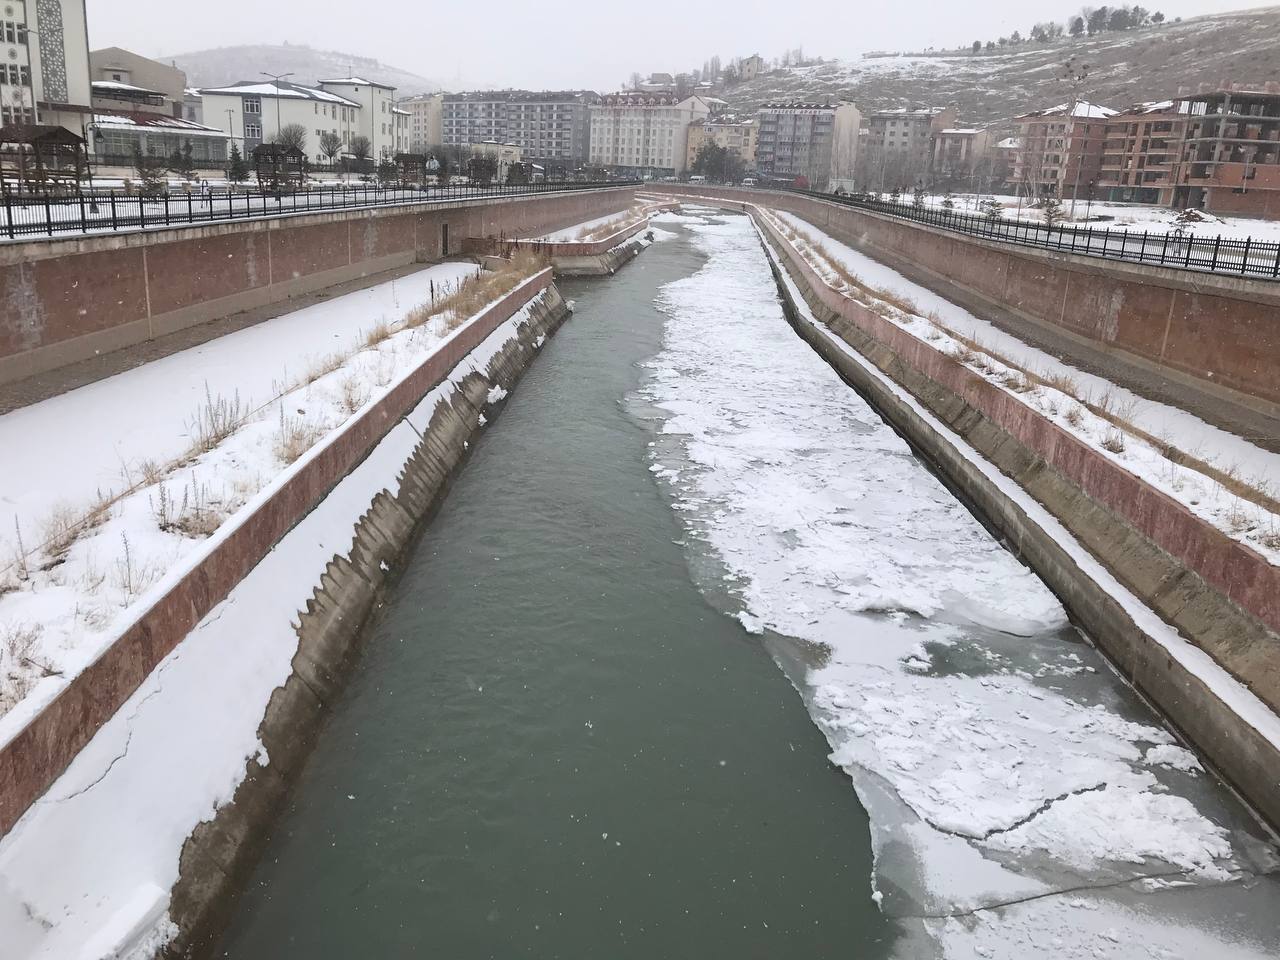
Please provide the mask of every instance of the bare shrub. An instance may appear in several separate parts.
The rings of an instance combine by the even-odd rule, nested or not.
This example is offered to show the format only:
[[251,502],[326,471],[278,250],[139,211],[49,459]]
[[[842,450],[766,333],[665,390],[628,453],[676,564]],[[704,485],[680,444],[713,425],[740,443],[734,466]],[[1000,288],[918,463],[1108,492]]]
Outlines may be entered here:
[[154,517],[161,531],[178,533],[193,538],[207,537],[217,530],[225,518],[225,511],[217,508],[211,503],[206,485],[197,483],[193,477],[188,486],[184,487],[181,500],[177,500],[169,494],[166,486],[162,484],[157,488],[156,496],[150,500]]
[[309,384],[338,369],[342,366],[346,358],[337,352],[316,357],[312,359],[304,377],[304,382]]
[[1107,431],[1101,443],[1102,447],[1106,450],[1113,453],[1122,453],[1126,448],[1126,439],[1124,433],[1118,429],[1110,427]]
[[229,399],[220,395],[213,398],[206,383],[205,401],[197,410],[195,419],[187,425],[192,438],[191,455],[197,455],[210,452],[237,430],[245,414],[238,391]]
[[354,373],[344,378],[340,385],[340,402],[343,408],[349,415],[354,414],[368,402],[370,394],[369,387]]
[[1241,499],[1233,497],[1231,505],[1227,512],[1226,519],[1228,529],[1233,533],[1239,534],[1252,529],[1255,525],[1245,508]]
[[960,363],[968,365],[974,363],[978,356],[967,344],[959,343],[950,352],[950,356]]
[[68,505],[63,504],[56,506],[45,522],[43,533],[46,554],[52,559],[59,560],[65,557],[81,532],[81,517]]
[[121,555],[114,562],[114,584],[123,594],[123,606],[128,606],[161,577],[163,571],[153,564],[142,563],[134,556],[127,534],[122,533],[121,537],[123,549]]
[[165,471],[163,467],[155,461],[149,459],[143,461],[138,465],[144,482],[148,485],[157,484],[164,475]]
[[373,325],[365,334],[363,340],[364,346],[369,348],[376,347],[391,336],[392,332],[391,326],[387,320],[383,318]]
[[1080,426],[1083,421],[1083,411],[1079,405],[1072,405],[1065,414],[1065,418],[1069,424],[1076,427]]
[[1009,370],[1002,374],[1000,378],[1000,383],[1008,389],[1017,393],[1028,393],[1035,389],[1035,384],[1031,381],[1023,374],[1017,371]]
[[48,662],[36,656],[35,648],[41,632],[41,626],[14,622],[0,625],[0,666],[4,667],[0,675],[0,715],[8,711],[28,694],[39,678],[57,673]]
[[1038,376],[1044,384],[1074,398],[1079,398],[1079,386],[1075,378],[1061,371],[1046,370]]

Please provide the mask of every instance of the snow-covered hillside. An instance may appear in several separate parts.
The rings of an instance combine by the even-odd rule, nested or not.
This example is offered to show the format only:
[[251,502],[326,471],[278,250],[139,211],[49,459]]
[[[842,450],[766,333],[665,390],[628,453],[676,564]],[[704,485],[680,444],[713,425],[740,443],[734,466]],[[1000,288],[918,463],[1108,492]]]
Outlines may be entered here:
[[1177,95],[1182,87],[1192,93],[1199,84],[1218,85],[1225,80],[1258,85],[1280,77],[1280,6],[1239,12],[1201,17],[1152,28],[1042,44],[1028,43],[992,54],[943,56],[879,55],[778,70],[730,87],[720,95],[738,109],[751,110],[767,100],[848,97],[865,110],[918,105],[957,106],[961,121],[991,123],[1063,101],[1071,93],[1060,77],[1066,58],[1076,54],[1090,69],[1082,96],[1118,108],[1140,101]]

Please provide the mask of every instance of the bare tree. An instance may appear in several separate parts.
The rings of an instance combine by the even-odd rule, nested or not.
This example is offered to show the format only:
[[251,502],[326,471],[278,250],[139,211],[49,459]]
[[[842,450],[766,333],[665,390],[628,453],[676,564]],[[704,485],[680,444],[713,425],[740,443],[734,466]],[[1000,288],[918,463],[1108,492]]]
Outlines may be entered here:
[[307,130],[301,123],[290,123],[281,127],[274,141],[279,145],[288,148],[295,148],[306,153]]
[[332,131],[325,131],[320,135],[319,142],[320,153],[332,164],[341,151],[342,143],[342,138],[336,133]]

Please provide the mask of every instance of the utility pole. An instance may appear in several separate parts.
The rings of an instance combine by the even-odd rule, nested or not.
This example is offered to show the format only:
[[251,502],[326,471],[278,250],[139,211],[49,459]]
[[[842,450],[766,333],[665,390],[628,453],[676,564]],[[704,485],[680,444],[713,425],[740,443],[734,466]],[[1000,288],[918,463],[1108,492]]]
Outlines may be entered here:
[[275,96],[277,108],[277,128],[272,142],[279,144],[281,126],[280,85],[280,81],[285,78],[294,75],[292,72],[276,75],[263,71],[259,71],[266,77],[273,79],[276,90]]

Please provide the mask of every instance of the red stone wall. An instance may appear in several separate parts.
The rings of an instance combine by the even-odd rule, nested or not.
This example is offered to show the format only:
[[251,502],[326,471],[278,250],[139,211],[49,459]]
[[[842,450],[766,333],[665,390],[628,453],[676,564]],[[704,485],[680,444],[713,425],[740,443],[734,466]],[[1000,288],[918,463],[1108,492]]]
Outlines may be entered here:
[[551,284],[552,274],[548,268],[505,296],[464,327],[408,377],[326,443],[317,456],[300,464],[275,492],[200,559],[178,583],[135,621],[97,660],[75,677],[19,734],[0,749],[0,836],[7,832],[170,651],[228,594],[306,514],[314,508],[430,390],[443,381],[456,365],[513,314]]

